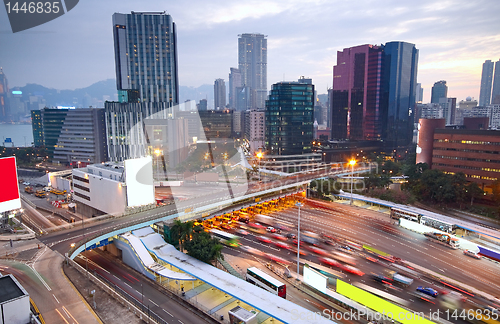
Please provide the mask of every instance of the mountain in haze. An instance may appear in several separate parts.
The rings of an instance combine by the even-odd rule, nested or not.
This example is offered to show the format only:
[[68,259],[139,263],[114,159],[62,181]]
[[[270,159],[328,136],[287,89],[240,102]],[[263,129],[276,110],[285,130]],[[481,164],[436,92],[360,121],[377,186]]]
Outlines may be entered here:
[[46,107],[66,106],[83,107],[104,107],[104,101],[109,100],[117,100],[116,83],[114,79],[109,79],[97,82],[85,88],[81,88],[73,90],[59,90],[51,88],[47,88],[38,84],[28,84],[23,87],[17,87],[13,89],[22,91],[23,101],[30,101],[30,97],[35,96],[44,98]]
[[[117,101],[117,96],[116,83],[115,79],[109,79],[97,82],[85,88],[81,88],[73,90],[61,90],[50,88],[37,84],[28,84],[23,87],[16,87],[11,90],[22,90],[23,101],[30,101],[30,97],[34,96],[43,97],[46,107],[67,106],[72,106],[80,108],[92,106],[100,108],[104,107],[104,101]],[[197,104],[201,99],[207,99],[209,108],[213,106],[213,100],[214,94],[213,85],[204,84],[198,87],[179,86],[179,102],[181,103],[187,100],[195,100]]]

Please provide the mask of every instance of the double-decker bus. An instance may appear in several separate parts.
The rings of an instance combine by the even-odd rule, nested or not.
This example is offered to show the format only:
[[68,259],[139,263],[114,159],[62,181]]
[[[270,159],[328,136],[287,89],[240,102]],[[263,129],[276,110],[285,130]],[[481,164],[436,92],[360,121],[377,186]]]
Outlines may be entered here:
[[274,294],[286,299],[286,285],[255,267],[252,267],[247,269],[246,277],[246,281],[251,283],[264,289]]
[[210,231],[213,237],[218,238],[221,242],[222,243],[228,246],[235,247],[237,248],[241,245],[239,241],[239,237],[235,235],[221,231],[220,230],[212,229]]
[[420,223],[420,219],[422,215],[418,213],[400,209],[392,207],[391,210],[390,214],[391,218],[396,219],[404,218],[415,222]]

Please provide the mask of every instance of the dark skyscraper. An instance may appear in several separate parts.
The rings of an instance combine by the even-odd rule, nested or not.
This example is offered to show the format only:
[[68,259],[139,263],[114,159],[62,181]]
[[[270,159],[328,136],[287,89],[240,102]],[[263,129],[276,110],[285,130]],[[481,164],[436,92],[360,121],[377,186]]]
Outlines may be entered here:
[[433,88],[432,86],[431,95],[431,103],[440,103],[440,99],[442,98],[446,99],[447,98],[447,94],[448,88],[446,84],[446,81],[442,80],[441,81],[435,82]]
[[362,45],[345,49],[337,54],[337,64],[334,68],[333,87],[331,92],[332,126],[332,138],[337,139],[369,140],[381,138],[381,114],[383,110],[383,99],[381,90],[383,61],[381,48],[373,45]]
[[266,149],[270,155],[289,155],[309,153],[311,152],[313,137],[313,133],[314,91],[314,85],[310,84],[303,84],[296,82],[280,82],[273,85],[269,96],[266,102],[265,121],[265,141]]
[[486,60],[482,67],[481,85],[480,89],[479,106],[485,106],[491,103],[490,98],[491,100],[493,74],[494,64],[491,60]]
[[117,88],[120,102],[168,102],[171,106],[178,103],[177,45],[175,25],[171,16],[163,12],[156,13],[150,12],[133,12],[129,14],[114,13],[113,18],[113,29]]
[[409,145],[412,141],[413,137],[415,104],[417,78],[418,52],[414,44],[403,42],[389,42],[383,46],[385,61],[385,77],[384,86],[386,86],[388,104],[387,113],[383,115],[386,120],[383,120],[384,130],[382,135],[391,147],[401,147]]
[[264,108],[267,94],[267,40],[265,35],[259,34],[242,34],[238,40],[238,65],[241,75],[241,83],[242,87],[249,87],[251,91],[251,96],[252,108]]

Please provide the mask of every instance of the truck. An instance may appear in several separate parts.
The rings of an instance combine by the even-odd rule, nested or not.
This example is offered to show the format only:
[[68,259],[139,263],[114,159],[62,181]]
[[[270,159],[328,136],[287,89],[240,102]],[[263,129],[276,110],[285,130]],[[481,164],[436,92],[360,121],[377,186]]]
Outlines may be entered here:
[[389,274],[390,278],[394,280],[394,282],[404,287],[406,287],[410,286],[413,282],[414,280],[410,278],[404,276],[400,274],[396,271],[390,271]]
[[25,188],[25,192],[31,194],[34,192],[33,187],[30,186],[26,186]]
[[274,226],[275,222],[274,223],[274,218],[272,217],[260,214],[256,214],[255,217],[255,221],[256,223],[265,224],[269,226]]
[[52,188],[50,192],[57,195],[62,195],[66,193],[66,190],[64,190],[62,191],[55,188]]
[[43,190],[38,190],[35,192],[35,196],[39,198],[45,198],[46,196],[46,192]]
[[428,232],[423,234],[426,236],[428,240],[435,242],[439,244],[444,245],[450,248],[454,249],[458,249],[459,247],[459,239],[454,237],[451,235],[446,233],[434,232]]

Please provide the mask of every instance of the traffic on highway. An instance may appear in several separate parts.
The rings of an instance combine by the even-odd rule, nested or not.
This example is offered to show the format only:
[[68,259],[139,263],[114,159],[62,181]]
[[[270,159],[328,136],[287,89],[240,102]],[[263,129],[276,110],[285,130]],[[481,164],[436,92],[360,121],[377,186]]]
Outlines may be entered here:
[[[455,251],[453,246],[438,234],[430,233],[424,236],[396,226],[393,218],[386,214],[374,218],[353,214],[333,205],[291,196],[270,201],[221,215],[195,223],[220,238],[226,246],[225,253],[237,255],[245,254],[274,265],[286,274],[296,272],[297,249],[300,249],[300,264],[317,265],[330,270],[321,272],[334,279],[328,281],[330,289],[335,290],[335,278],[345,280],[391,302],[425,314],[436,312],[453,322],[466,322],[468,317],[460,316],[461,311],[488,314],[496,322],[500,302],[496,297],[500,288],[500,272],[497,264],[483,259],[472,251]],[[302,200],[300,244],[298,244],[297,220],[298,208],[294,205],[297,199]],[[468,290],[469,286],[485,293],[483,295]],[[474,269],[482,268],[483,275],[479,276]],[[435,242],[446,242],[439,245]]]

